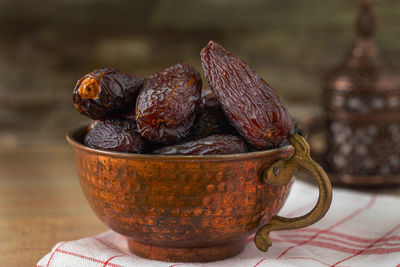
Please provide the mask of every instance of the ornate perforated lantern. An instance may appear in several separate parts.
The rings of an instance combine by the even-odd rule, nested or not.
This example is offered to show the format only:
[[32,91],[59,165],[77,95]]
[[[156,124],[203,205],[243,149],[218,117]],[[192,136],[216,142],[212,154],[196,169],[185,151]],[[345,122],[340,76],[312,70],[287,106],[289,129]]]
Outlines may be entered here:
[[328,143],[326,154],[327,167],[333,181],[348,184],[370,185],[381,184],[400,183],[400,74],[382,59],[378,48],[373,38],[376,26],[376,22],[373,12],[371,1],[365,0],[360,3],[355,25],[357,37],[349,54],[344,61],[328,76],[323,101],[327,117]]

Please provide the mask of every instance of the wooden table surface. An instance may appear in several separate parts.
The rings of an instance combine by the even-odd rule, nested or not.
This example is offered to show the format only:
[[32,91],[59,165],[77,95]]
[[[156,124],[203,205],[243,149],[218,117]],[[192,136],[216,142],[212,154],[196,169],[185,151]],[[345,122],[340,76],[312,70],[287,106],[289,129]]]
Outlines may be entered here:
[[0,155],[0,266],[35,266],[38,260],[48,252],[59,241],[76,239],[99,233],[107,229],[90,209],[83,195],[77,178],[72,150],[66,146],[59,148],[45,151],[34,150],[26,152],[20,152],[16,151]]
[[[61,147],[41,149],[30,149],[26,151],[0,151],[0,266],[32,266],[58,242],[64,240],[72,240],[96,234],[106,230],[106,228],[90,209],[81,191],[75,170],[75,165],[72,150],[66,145]],[[379,189],[378,193],[387,193],[400,196],[400,187]]]

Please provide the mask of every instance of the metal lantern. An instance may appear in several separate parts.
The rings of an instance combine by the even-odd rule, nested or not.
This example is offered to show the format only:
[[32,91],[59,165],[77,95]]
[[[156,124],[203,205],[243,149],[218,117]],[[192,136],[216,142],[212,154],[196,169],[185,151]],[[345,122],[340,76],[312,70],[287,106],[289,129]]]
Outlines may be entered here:
[[327,140],[328,144],[325,157],[328,171],[331,173],[330,177],[333,182],[356,185],[379,185],[400,183],[400,75],[386,62],[382,58],[373,37],[375,32],[376,22],[371,1],[360,1],[355,27],[357,37],[349,54],[346,58],[328,77],[323,100],[327,122]]

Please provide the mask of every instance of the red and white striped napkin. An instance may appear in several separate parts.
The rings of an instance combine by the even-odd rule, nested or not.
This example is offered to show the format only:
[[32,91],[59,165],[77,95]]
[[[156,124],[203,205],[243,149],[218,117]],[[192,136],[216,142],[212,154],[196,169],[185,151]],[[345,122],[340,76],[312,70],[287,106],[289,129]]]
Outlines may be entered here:
[[[38,262],[37,267],[60,266],[79,266],[96,267],[103,266],[120,267],[124,266],[205,267],[224,266],[235,267],[290,266],[342,266],[383,266],[400,267],[400,198],[383,195],[374,195],[341,189],[334,189],[332,205],[326,217],[316,224],[304,229],[271,232],[273,244],[267,253],[259,251],[253,243],[253,237],[249,238],[248,244],[242,253],[230,259],[208,263],[168,263],[143,259],[128,252],[125,238],[112,231],[108,231],[96,236],[84,238],[79,240],[62,242],[55,245],[53,249]],[[280,214],[286,216],[297,216],[302,215],[312,208],[318,196],[317,188],[297,180],[285,205]]]

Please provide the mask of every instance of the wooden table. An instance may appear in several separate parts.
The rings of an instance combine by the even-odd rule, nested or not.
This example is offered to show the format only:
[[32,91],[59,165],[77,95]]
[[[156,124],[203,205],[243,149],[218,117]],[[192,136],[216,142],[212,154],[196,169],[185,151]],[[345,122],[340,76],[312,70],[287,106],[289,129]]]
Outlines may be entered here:
[[[72,150],[67,145],[40,149],[29,149],[25,151],[0,151],[0,266],[32,266],[58,242],[62,240],[72,240],[96,234],[106,230],[106,228],[89,208],[80,188],[75,170],[75,165]],[[382,189],[378,191],[396,195],[400,195],[400,187]]]
[[0,266],[34,266],[40,258],[46,254],[58,241],[77,239],[104,231],[106,227],[101,223],[90,209],[81,191],[75,170],[74,160],[72,150],[66,146],[60,148],[43,151],[35,149],[25,152],[16,151],[7,153],[1,153],[0,160]]

